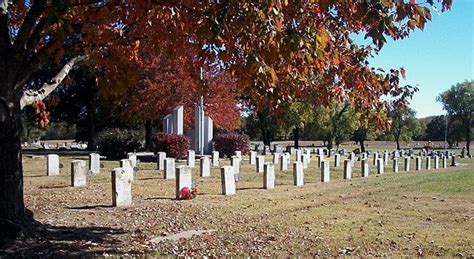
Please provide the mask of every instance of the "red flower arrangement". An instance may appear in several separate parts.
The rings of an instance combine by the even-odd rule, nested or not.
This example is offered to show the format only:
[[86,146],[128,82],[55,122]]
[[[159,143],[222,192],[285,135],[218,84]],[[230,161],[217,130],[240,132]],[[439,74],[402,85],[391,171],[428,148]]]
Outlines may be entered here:
[[180,191],[179,199],[181,200],[185,200],[194,199],[197,195],[198,190],[196,189],[198,188],[194,187],[190,189],[187,187],[183,187]]

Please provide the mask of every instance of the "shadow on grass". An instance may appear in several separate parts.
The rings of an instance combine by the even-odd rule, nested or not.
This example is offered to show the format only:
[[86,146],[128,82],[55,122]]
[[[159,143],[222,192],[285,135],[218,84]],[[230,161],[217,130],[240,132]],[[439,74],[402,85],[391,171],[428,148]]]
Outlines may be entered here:
[[92,209],[101,208],[111,208],[114,206],[110,205],[85,205],[87,206],[70,207],[66,207],[67,209],[76,210]]
[[167,197],[161,196],[163,197],[152,197],[146,198],[143,200],[178,200],[174,197]]
[[116,248],[120,247],[121,242],[116,235],[126,234],[126,230],[120,228],[100,227],[78,227],[56,226],[35,222],[34,226],[30,226],[18,234],[16,239],[7,240],[0,236],[0,258],[50,258],[65,257],[90,258],[99,256],[103,256],[104,253],[117,255],[122,253]]
[[39,189],[56,189],[67,188],[71,186],[69,185],[61,185],[59,186],[40,186]]
[[243,187],[239,188],[237,188],[235,189],[239,191],[248,190],[262,190],[265,188],[261,187]]

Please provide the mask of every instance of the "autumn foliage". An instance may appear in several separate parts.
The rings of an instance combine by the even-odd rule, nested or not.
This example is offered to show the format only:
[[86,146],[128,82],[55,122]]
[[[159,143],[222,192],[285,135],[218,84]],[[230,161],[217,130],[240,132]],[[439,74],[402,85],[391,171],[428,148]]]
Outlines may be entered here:
[[183,159],[187,157],[187,152],[190,148],[191,143],[191,139],[189,137],[182,135],[172,134],[160,132],[153,135],[152,139],[154,146],[155,150],[161,152],[166,152],[167,156],[179,159]]
[[215,150],[219,151],[223,155],[229,158],[235,154],[235,151],[241,151],[243,155],[248,154],[250,146],[250,138],[246,135],[238,134],[234,134],[220,134],[215,137],[213,141]]

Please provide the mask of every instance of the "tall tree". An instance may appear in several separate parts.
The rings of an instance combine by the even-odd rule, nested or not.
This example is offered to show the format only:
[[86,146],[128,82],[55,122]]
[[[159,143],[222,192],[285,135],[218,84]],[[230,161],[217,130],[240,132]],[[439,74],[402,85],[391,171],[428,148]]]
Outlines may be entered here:
[[472,130],[474,123],[474,81],[465,81],[465,82],[454,85],[448,90],[440,94],[437,98],[437,100],[443,103],[444,109],[448,112],[449,116],[459,120],[462,124],[464,131],[464,137],[466,141],[466,146],[468,154],[469,156],[470,152],[470,144],[472,136],[473,135]]
[[411,141],[415,135],[419,134],[421,130],[419,123],[415,116],[416,112],[406,106],[401,108],[394,108],[389,112],[390,126],[389,132],[394,138],[396,142],[397,149],[400,149],[400,141]]
[[[21,226],[25,219],[20,141],[22,108],[42,100],[54,90],[67,75],[75,64],[89,57],[91,62],[113,76],[99,82],[99,94],[115,95],[138,82],[139,77],[130,61],[136,59],[141,48],[152,53],[160,47],[153,44],[171,40],[176,56],[180,56],[190,48],[202,49],[200,63],[218,57],[237,79],[237,83],[248,95],[252,95],[261,109],[265,105],[273,109],[280,109],[299,95],[314,95],[324,104],[328,104],[328,100],[343,100],[350,97],[366,107],[380,108],[386,104],[381,97],[387,95],[394,97],[402,96],[404,92],[398,85],[398,78],[404,71],[394,70],[381,75],[366,64],[368,57],[383,46],[388,36],[396,40],[406,37],[415,28],[422,29],[431,16],[428,6],[439,5],[445,10],[450,8],[452,0],[427,1],[419,3],[415,0],[405,1],[368,1],[350,0],[298,1],[290,4],[286,1],[170,1],[166,0],[125,2],[121,1],[48,1],[44,0],[18,1],[0,0],[0,144],[0,190],[0,227]],[[31,76],[47,60],[55,60],[62,66],[51,79],[38,86],[27,84]],[[372,39],[374,46],[360,48],[351,39],[352,33],[363,33]],[[130,62],[129,70],[117,69],[124,62]],[[322,80],[315,83],[310,75],[320,75]],[[140,44],[141,40],[147,40],[151,44]]]

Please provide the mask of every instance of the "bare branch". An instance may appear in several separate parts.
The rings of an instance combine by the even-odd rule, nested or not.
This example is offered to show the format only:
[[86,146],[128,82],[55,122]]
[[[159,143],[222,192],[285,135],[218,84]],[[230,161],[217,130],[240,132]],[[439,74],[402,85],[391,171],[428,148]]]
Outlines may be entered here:
[[59,72],[48,82],[44,83],[40,89],[36,90],[26,90],[20,100],[20,105],[21,109],[27,106],[32,104],[36,101],[40,101],[47,97],[50,93],[54,91],[69,73],[75,64],[87,59],[86,55],[82,56],[76,57],[67,62]]

